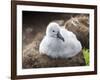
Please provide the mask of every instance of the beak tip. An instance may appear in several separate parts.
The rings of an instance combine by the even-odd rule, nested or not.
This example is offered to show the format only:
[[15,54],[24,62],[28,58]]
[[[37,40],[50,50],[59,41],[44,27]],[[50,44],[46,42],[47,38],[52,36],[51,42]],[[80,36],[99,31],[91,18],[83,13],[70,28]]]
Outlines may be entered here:
[[64,38],[63,41],[64,42],[65,42]]
[[58,32],[57,37],[58,38],[60,39],[64,42],[65,41],[63,37],[60,33],[61,32]]

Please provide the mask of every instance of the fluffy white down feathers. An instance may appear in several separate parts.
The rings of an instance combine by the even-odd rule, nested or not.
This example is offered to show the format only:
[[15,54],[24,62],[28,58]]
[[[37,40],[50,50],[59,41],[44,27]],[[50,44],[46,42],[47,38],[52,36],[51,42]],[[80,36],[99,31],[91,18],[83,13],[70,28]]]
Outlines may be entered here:
[[46,34],[41,42],[39,47],[39,51],[41,54],[45,54],[52,57],[53,58],[59,58],[57,57],[63,58],[67,58],[72,57],[79,53],[81,51],[82,47],[80,41],[78,40],[77,39],[74,33],[70,31],[67,30],[67,29],[60,27],[57,23],[53,22],[51,22],[48,26],[47,25]]

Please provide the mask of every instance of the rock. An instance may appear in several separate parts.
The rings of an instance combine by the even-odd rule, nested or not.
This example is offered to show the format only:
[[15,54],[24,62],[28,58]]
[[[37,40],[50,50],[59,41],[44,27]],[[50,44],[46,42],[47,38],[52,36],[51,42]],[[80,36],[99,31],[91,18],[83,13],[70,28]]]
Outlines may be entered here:
[[78,39],[81,43],[83,47],[88,48],[89,48],[89,27],[88,29],[89,25],[89,17],[84,15],[81,15],[73,17],[72,18],[66,21],[65,22],[64,24],[65,28],[69,30],[70,31],[71,31],[76,34],[76,35]]

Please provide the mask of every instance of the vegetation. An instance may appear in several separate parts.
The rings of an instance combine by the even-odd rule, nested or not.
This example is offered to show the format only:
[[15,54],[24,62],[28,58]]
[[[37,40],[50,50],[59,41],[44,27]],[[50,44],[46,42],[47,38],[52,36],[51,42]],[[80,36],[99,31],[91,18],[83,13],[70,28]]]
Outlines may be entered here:
[[89,53],[89,49],[84,48],[83,51],[84,58],[87,66],[88,66],[90,61],[89,60],[90,58]]

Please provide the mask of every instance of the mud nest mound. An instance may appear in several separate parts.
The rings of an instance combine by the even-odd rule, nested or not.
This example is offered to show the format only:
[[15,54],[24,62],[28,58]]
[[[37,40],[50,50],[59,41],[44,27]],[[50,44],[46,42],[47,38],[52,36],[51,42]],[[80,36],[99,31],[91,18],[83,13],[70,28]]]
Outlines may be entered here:
[[79,53],[79,54],[71,58],[66,59],[58,58],[52,58],[46,55],[41,54],[43,55],[37,53],[33,53],[25,55],[24,54],[23,61],[23,68],[40,68],[53,67],[61,67],[74,66],[84,66],[85,64],[82,52]]

